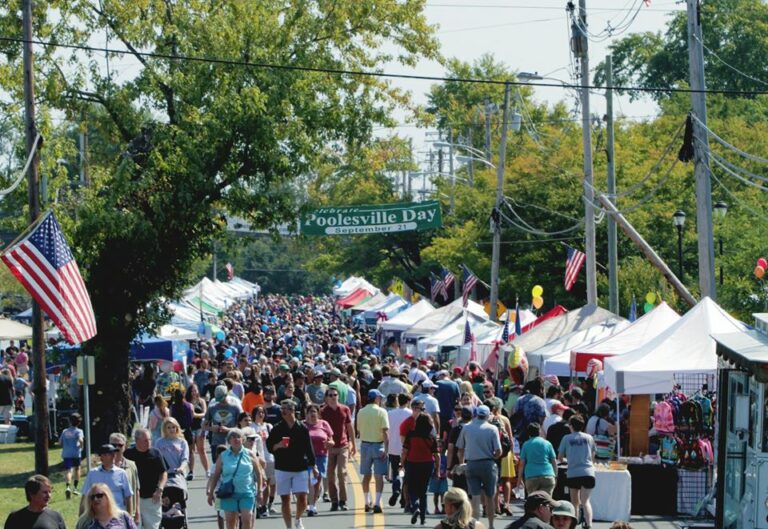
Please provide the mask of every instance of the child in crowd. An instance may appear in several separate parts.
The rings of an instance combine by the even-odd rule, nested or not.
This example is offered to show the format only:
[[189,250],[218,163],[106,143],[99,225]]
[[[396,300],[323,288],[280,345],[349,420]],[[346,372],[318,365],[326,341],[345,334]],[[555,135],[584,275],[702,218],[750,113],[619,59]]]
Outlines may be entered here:
[[[72,413],[69,418],[70,426],[63,431],[60,436],[59,441],[62,447],[62,457],[65,470],[65,474],[66,488],[65,493],[66,499],[70,499],[73,489],[76,496],[79,495],[79,487],[80,469],[82,457],[82,450],[84,442],[84,431],[78,427],[81,423],[81,416],[77,413]],[[74,472],[74,490],[70,485]]]
[[448,491],[447,468],[447,457],[443,447],[444,446],[442,441],[438,439],[438,449],[441,454],[439,467],[436,473],[430,479],[428,491],[434,494],[433,498],[434,502],[434,514],[445,514],[443,500],[443,495]]

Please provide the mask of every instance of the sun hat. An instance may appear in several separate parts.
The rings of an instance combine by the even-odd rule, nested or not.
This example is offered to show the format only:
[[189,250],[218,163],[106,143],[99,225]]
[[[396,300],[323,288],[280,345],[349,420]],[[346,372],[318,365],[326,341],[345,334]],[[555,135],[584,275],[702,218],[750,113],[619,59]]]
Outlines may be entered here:
[[564,516],[573,518],[574,520],[578,520],[576,513],[575,507],[569,501],[561,500],[557,506],[552,509],[552,515]]

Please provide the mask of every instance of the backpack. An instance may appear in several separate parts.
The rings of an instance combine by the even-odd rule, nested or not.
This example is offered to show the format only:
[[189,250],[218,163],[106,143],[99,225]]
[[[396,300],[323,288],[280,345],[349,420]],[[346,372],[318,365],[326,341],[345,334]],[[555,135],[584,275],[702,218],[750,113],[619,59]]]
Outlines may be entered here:
[[665,436],[661,439],[659,452],[662,463],[670,465],[677,465],[679,461],[679,449],[677,439],[673,436]]
[[654,424],[657,432],[661,434],[666,433],[674,433],[675,429],[675,424],[672,405],[666,401],[658,402],[654,410]]
[[682,443],[679,450],[680,458],[680,467],[691,470],[699,470],[706,464],[706,460],[698,439],[693,440],[689,440]]
[[512,448],[512,441],[506,430],[501,422],[499,418],[495,418],[488,422],[498,428],[502,453],[501,456],[502,459],[506,457],[509,453]]
[[698,431],[704,430],[703,429],[704,424],[702,407],[700,403],[694,400],[689,400],[682,403],[680,413],[681,424],[693,429],[693,430]]

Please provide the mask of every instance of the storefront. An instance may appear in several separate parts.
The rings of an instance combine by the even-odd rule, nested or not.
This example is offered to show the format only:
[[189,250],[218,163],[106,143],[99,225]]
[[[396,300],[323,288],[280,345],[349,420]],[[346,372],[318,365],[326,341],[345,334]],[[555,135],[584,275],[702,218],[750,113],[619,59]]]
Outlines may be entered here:
[[768,314],[755,314],[755,329],[727,334],[716,334],[712,336],[717,341],[717,353],[720,358],[719,372],[720,402],[718,413],[719,428],[717,454],[717,526],[726,529],[749,529],[768,528]]

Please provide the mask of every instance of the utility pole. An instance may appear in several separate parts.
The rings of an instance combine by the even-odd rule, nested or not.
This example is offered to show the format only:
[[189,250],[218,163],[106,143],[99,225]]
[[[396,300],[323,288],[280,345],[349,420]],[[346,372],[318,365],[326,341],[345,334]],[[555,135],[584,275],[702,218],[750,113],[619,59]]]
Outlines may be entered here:
[[[22,8],[23,26],[23,66],[25,109],[25,126],[27,153],[33,156],[28,172],[28,201],[30,213],[30,222],[34,223],[40,215],[38,180],[40,158],[37,148],[37,132],[35,118],[34,83],[32,37],[32,0],[23,0]],[[33,298],[32,305],[32,321],[33,335],[32,344],[34,408],[35,420],[35,472],[47,476],[49,472],[48,451],[49,429],[49,420],[43,326],[43,315],[39,305]]]
[[455,179],[454,168],[453,133],[453,129],[449,125],[449,158],[448,162],[451,181],[450,202],[450,206],[449,210],[450,214],[454,214],[455,200]]
[[[702,297],[708,296],[715,301],[716,291],[714,259],[711,183],[709,170],[709,148],[707,131],[698,123],[694,122],[693,127],[694,138],[699,141],[694,150],[694,174],[696,185],[696,213],[698,240],[698,254],[699,284]],[[687,0],[687,21],[691,95],[691,99],[693,112],[700,122],[706,126],[707,118],[704,71],[702,26],[701,25],[701,8],[699,0]]]
[[497,311],[499,284],[500,250],[501,236],[501,219],[500,212],[504,196],[503,191],[505,164],[509,109],[510,87],[510,83],[505,83],[504,101],[503,105],[501,135],[499,154],[499,158],[497,168],[497,179],[496,200],[494,210],[492,215],[493,227],[492,265],[491,274],[490,311],[490,321],[497,322]]
[[80,170],[80,186],[88,186],[87,156],[88,148],[88,124],[86,118],[86,114],[85,110],[81,110],[81,121],[79,138],[80,150],[79,168]]
[[[467,165],[468,177],[468,184],[470,188],[474,188],[474,172],[473,170],[474,160],[470,159]],[[473,131],[470,125],[468,132],[467,142],[470,147],[474,147],[473,140]]]
[[486,97],[484,106],[485,120],[484,124],[485,128],[485,145],[486,161],[491,162],[492,157],[491,148],[491,117],[492,105],[488,97],[487,99]]
[[579,0],[580,33],[579,37],[581,46],[575,48],[577,57],[580,58],[582,118],[583,148],[584,192],[585,224],[585,242],[587,294],[587,304],[597,304],[596,263],[596,246],[595,233],[593,171],[591,132],[589,81],[590,72],[589,67],[588,39],[586,32],[587,25],[586,6],[586,0]]
[[[606,57],[606,110],[607,144],[606,148],[607,160],[607,189],[609,197],[615,205],[617,201],[616,192],[615,163],[614,132],[612,61],[612,57],[609,53]],[[609,310],[615,314],[619,314],[619,302],[617,268],[618,255],[617,250],[617,229],[616,222],[613,217],[608,216],[607,221],[608,245],[609,305]]]

